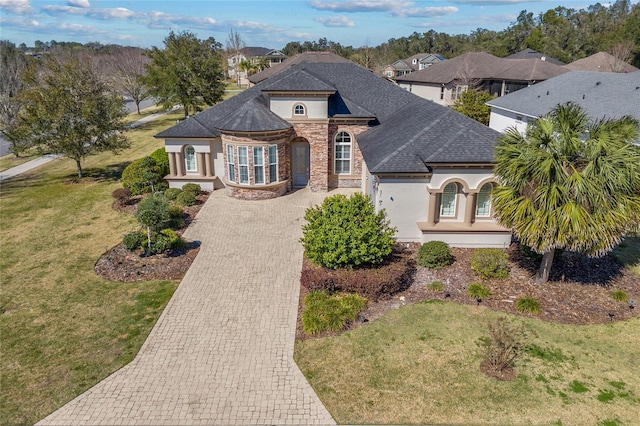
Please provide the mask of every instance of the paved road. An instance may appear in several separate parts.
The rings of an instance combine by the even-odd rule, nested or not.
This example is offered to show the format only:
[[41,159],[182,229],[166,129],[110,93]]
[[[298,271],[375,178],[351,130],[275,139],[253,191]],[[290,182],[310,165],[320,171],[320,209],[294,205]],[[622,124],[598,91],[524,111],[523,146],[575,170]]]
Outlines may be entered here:
[[[125,106],[127,110],[128,113],[132,113],[137,112],[137,109],[134,101],[129,99],[125,101]],[[155,105],[157,100],[153,99],[144,99],[140,104],[140,108],[141,110]]]
[[201,241],[201,251],[189,270],[134,361],[41,421],[39,425],[99,425],[130,424],[140,425],[291,424],[334,424],[333,420],[303,376],[293,360],[293,354],[302,252],[299,241],[305,208],[322,201],[326,194],[312,193],[306,189],[273,200],[245,201],[229,198],[220,190],[214,192],[185,234],[187,238]]

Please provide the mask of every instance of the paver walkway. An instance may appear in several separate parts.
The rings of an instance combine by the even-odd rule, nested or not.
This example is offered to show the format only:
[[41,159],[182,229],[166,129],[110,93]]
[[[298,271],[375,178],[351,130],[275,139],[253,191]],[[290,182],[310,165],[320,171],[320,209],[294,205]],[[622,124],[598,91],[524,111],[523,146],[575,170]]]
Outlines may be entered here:
[[122,425],[302,424],[335,424],[293,360],[293,354],[302,252],[299,241],[305,208],[322,201],[326,194],[315,194],[305,189],[277,199],[261,201],[242,201],[226,197],[223,190],[215,191],[185,234],[186,238],[202,241],[201,251],[178,288],[135,360],[40,422],[44,425]]

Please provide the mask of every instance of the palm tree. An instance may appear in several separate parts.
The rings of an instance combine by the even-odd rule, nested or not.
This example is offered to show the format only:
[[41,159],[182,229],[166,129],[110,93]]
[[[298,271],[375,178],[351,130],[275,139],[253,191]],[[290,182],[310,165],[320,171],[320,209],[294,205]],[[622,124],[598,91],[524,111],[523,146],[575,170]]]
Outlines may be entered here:
[[514,128],[509,129],[497,144],[495,172],[500,184],[494,192],[493,198],[496,218],[502,225],[512,228],[517,238],[543,256],[536,278],[536,284],[546,283],[548,278],[556,248],[562,248],[596,257],[602,256],[613,249],[627,234],[639,228],[640,220],[640,147],[634,145],[640,134],[640,123],[632,118],[590,120],[582,108],[572,103],[556,106],[550,114],[532,123],[523,136]]

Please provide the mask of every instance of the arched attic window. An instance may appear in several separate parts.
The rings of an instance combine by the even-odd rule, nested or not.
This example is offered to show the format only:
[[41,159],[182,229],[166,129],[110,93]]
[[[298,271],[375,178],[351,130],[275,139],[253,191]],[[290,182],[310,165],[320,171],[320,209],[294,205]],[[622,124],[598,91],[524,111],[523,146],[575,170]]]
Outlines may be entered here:
[[306,107],[302,104],[296,104],[294,107],[294,116],[305,116],[306,114]]

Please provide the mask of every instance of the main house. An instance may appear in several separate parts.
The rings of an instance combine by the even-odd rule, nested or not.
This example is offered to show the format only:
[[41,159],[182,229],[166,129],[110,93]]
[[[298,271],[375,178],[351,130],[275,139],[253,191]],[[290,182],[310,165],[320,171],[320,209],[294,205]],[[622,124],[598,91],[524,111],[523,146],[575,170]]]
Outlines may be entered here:
[[499,133],[452,110],[415,96],[354,63],[311,63],[303,61],[287,67],[247,90],[156,135],[164,140],[170,160],[170,173],[166,178],[171,187],[180,187],[188,182],[199,183],[205,190],[224,189],[229,196],[246,199],[263,199],[281,196],[295,188],[308,187],[313,191],[325,191],[341,187],[359,188],[370,196],[377,209],[385,209],[400,241],[443,240],[455,246],[480,246],[505,247],[511,242],[511,231],[496,224],[492,216],[491,193],[496,180],[492,172],[495,141]]

